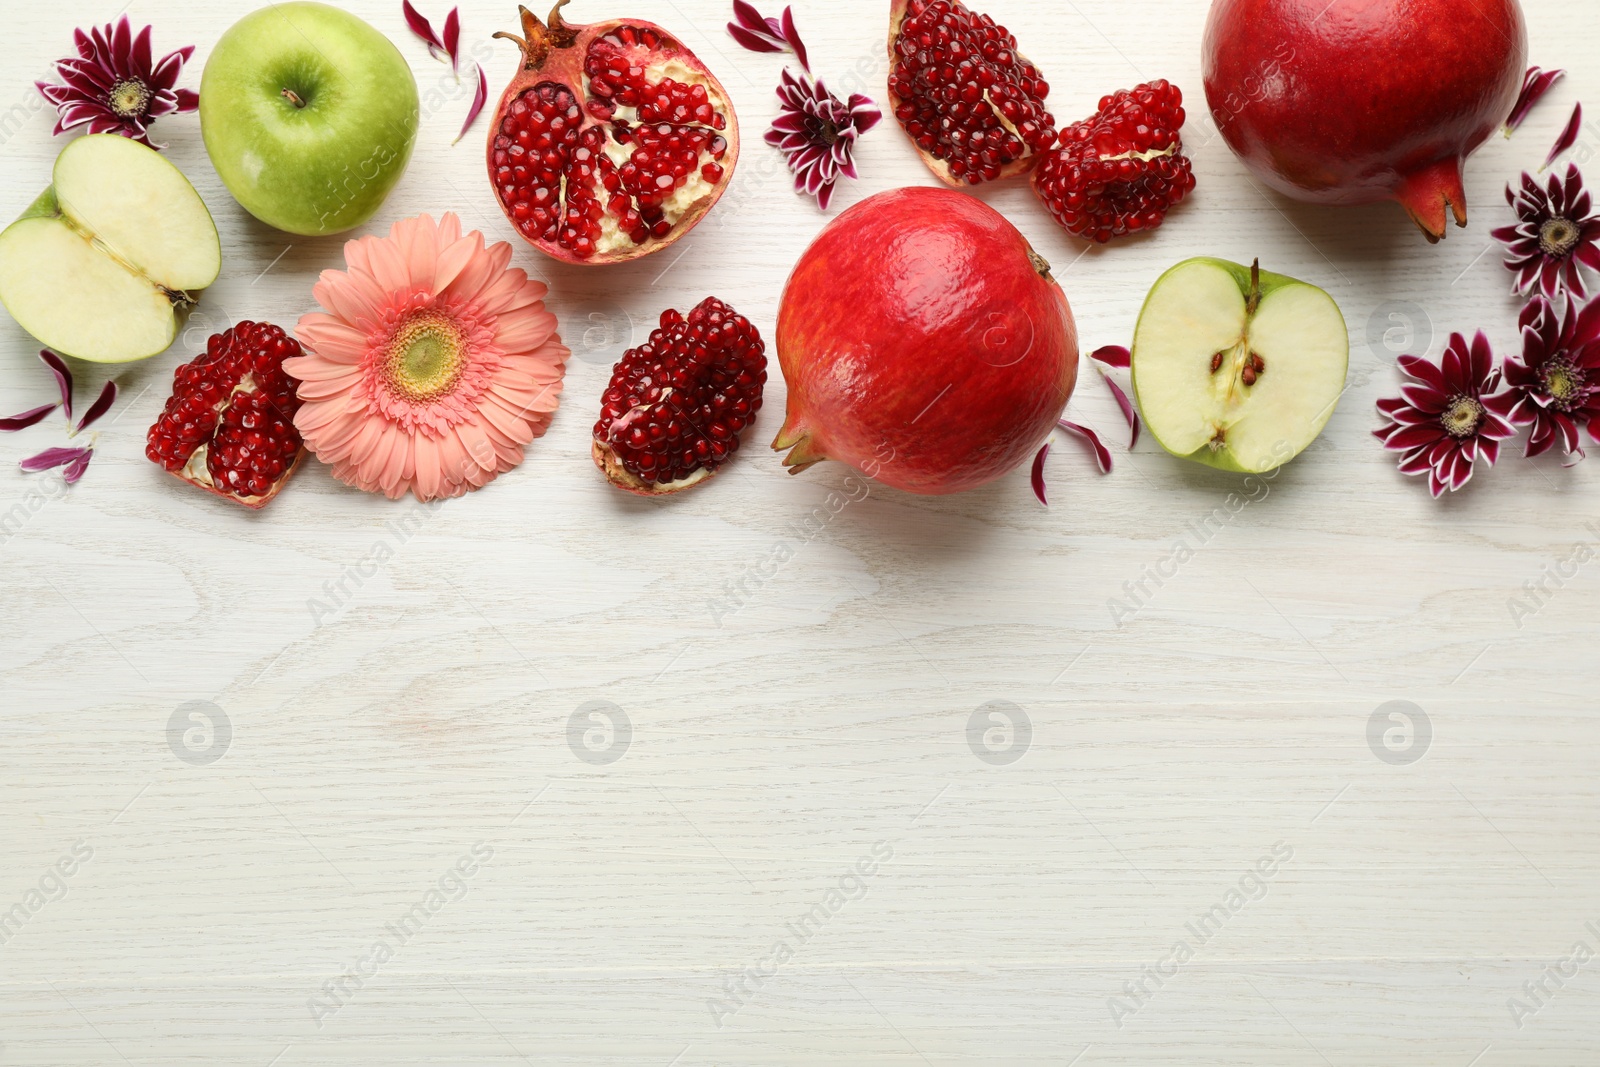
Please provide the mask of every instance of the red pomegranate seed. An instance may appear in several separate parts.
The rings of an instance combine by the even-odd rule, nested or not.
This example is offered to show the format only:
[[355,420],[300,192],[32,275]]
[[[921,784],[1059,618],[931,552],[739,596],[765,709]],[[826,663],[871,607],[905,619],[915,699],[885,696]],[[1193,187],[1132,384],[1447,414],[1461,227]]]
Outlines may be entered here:
[[971,11],[959,0],[905,0],[903,18],[891,46],[893,65],[889,82],[896,117],[935,172],[953,184],[977,184],[1015,173],[1055,143],[1055,121],[1043,104],[1050,90],[1037,69],[1018,52],[1016,38],[987,15]]
[[301,404],[296,392],[298,383],[282,369],[283,360],[303,354],[300,344],[275,325],[246,322],[209,339],[205,353],[174,371],[174,391],[147,437],[147,457],[186,481],[253,508],[263,507],[282,487],[302,456],[302,440],[292,421]]
[[645,495],[675,492],[708,478],[738,450],[741,433],[755,420],[767,377],[764,342],[754,326],[722,301],[709,297],[685,316],[671,308],[662,313],[660,324],[645,344],[626,352],[617,365],[603,398],[601,415],[594,428],[595,459],[615,485]]
[[1060,146],[1044,158],[1033,178],[1034,189],[1060,223],[1076,236],[1099,242],[1161,226],[1167,211],[1196,187],[1190,160],[1183,155],[1179,131],[1185,120],[1181,90],[1162,79],[1102,98],[1098,114],[1061,132]]

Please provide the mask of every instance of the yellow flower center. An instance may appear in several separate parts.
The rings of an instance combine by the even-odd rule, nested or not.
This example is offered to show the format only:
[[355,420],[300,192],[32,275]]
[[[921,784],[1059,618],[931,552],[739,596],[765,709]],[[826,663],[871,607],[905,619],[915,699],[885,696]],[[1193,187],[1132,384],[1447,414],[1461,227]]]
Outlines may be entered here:
[[108,95],[108,104],[115,113],[124,118],[132,118],[142,115],[148,107],[152,93],[142,80],[133,78],[117,82],[111,89]]
[[1544,388],[1559,410],[1568,410],[1576,399],[1580,398],[1585,382],[1585,376],[1565,360],[1556,360],[1546,365],[1543,370]]
[[391,342],[386,364],[386,378],[390,387],[412,402],[426,402],[448,394],[454,389],[467,365],[467,354],[465,341],[458,328],[449,318],[435,311],[425,310],[415,314],[400,327]]
[[1555,216],[1543,223],[1539,232],[1539,241],[1541,249],[1545,254],[1554,257],[1565,257],[1574,250],[1582,236],[1582,230],[1571,221],[1563,217]]
[[1446,431],[1456,438],[1463,438],[1470,436],[1477,430],[1483,419],[1484,409],[1480,402],[1470,396],[1460,396],[1453,400],[1440,416],[1440,421]]

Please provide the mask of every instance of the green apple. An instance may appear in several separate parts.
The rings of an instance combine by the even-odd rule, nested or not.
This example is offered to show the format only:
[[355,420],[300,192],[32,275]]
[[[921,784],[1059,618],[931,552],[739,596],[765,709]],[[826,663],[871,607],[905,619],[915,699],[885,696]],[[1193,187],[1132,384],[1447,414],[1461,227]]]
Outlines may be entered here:
[[302,236],[344,232],[371,219],[396,185],[411,158],[419,122],[419,96],[412,72],[397,48],[371,25],[346,12],[317,2],[275,3],[243,18],[224,34],[207,61],[201,87],[200,120],[207,151],[227,188],[248,212],[273,227]]
[[57,156],[51,185],[0,237],[0,300],[21,327],[51,349],[87,361],[116,364],[152,357],[169,348],[197,299],[196,294],[216,281],[222,264],[218,233],[204,202],[183,174],[156,151],[119,135],[105,134],[74,139]]
[[1276,469],[1300,453],[1322,432],[1344,391],[1350,353],[1346,323],[1334,299],[1321,289],[1295,279],[1218,259],[1197,257],[1178,264],[1161,277],[1148,295],[1139,319],[1132,349],[1132,378],[1138,405],[1152,434],[1169,453],[1224,470],[1255,473]]

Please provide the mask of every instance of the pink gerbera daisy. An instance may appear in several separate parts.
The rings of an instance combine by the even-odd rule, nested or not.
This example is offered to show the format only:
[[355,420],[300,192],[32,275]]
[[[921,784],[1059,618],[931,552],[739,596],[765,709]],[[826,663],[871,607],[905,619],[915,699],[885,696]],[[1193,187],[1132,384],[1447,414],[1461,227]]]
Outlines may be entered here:
[[426,215],[396,223],[387,238],[365,237],[345,245],[347,272],[324,271],[313,293],[327,311],[302,316],[295,333],[309,354],[285,361],[285,370],[303,383],[297,393],[304,402],[294,420],[308,447],[345,483],[395,499],[410,491],[421,501],[458,496],[482,486],[522,462],[525,445],[544,433],[557,406],[569,350],[560,343],[555,317],[544,308],[545,285],[508,266],[513,250],[505,242],[486,247],[482,233],[462,235],[459,217],[447,212],[439,223]]
[[1390,423],[1374,433],[1390,450],[1403,452],[1398,468],[1407,475],[1427,475],[1433,497],[1462,488],[1471,478],[1475,463],[1481,458],[1492,466],[1498,457],[1500,442],[1516,435],[1509,417],[1516,398],[1500,390],[1502,378],[1486,336],[1479,330],[1470,345],[1460,333],[1452,335],[1439,366],[1417,356],[1400,355],[1399,366],[1413,381],[1402,387],[1402,397],[1379,399],[1377,407]]

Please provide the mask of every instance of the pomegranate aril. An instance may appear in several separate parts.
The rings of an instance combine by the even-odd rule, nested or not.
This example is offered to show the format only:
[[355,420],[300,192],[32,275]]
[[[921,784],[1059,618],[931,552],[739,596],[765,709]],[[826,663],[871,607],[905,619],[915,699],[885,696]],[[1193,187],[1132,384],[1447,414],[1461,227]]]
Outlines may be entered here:
[[[754,325],[723,302],[709,297],[686,316],[668,308],[645,344],[626,352],[614,370],[594,432],[596,447],[632,478],[617,483],[636,492],[668,491],[714,472],[737,447],[739,433],[760,409],[766,376],[765,345]],[[731,420],[723,413],[732,405],[740,417]],[[618,476],[602,461],[602,467],[615,482]]]

